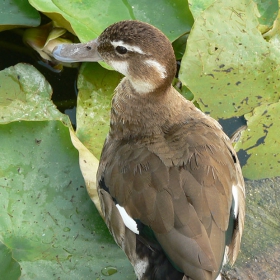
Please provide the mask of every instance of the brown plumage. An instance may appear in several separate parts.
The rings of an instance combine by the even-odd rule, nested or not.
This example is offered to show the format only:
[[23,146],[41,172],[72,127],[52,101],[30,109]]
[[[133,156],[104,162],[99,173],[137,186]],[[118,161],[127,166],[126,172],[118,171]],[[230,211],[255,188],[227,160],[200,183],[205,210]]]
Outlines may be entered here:
[[[97,178],[100,201],[106,223],[117,243],[125,252],[134,267],[139,280],[166,279],[178,280],[190,278],[194,280],[212,280],[218,277],[226,253],[231,263],[235,262],[240,246],[240,242],[244,224],[245,203],[244,194],[244,183],[238,159],[229,139],[223,132],[217,122],[197,109],[193,104],[182,97],[171,85],[176,69],[175,57],[171,45],[166,37],[157,29],[147,24],[136,21],[124,21],[108,27],[97,40],[88,43],[91,47],[90,52],[97,52],[97,56],[126,76],[116,88],[112,104],[110,130],[105,142],[101,157]],[[131,231],[124,223],[119,206],[125,209],[126,213],[136,221],[138,233]],[[64,46],[54,52],[57,58],[70,57],[69,52],[73,46]],[[85,53],[87,48],[82,43],[78,48]]]

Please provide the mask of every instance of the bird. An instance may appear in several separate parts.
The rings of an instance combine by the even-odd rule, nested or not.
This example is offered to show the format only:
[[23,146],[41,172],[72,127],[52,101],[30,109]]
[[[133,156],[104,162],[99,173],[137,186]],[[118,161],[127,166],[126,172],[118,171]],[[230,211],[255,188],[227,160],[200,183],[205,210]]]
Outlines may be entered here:
[[230,140],[218,122],[195,107],[193,102],[187,100],[171,85],[176,73],[176,61],[172,45],[166,36],[158,29],[150,24],[135,20],[124,20],[111,25],[104,30],[99,37],[87,43],[58,45],[53,51],[53,55],[57,60],[66,62],[89,61],[103,61],[124,76],[116,88],[112,99],[109,132],[104,143],[97,173],[97,190],[105,222],[118,245],[123,249],[132,265],[138,280],[208,280],[221,279],[221,269],[226,262],[234,263],[240,250],[241,239],[244,227],[245,205],[245,187],[239,160]]

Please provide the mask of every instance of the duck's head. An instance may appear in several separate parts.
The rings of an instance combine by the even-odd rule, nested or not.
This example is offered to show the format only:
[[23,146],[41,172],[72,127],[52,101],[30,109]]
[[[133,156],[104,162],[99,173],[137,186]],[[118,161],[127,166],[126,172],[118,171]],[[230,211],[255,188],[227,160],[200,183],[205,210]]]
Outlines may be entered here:
[[176,62],[172,46],[167,37],[158,29],[146,23],[130,20],[116,23],[106,28],[98,38],[85,44],[75,44],[59,45],[53,52],[54,57],[60,61],[67,62],[90,61],[97,61],[102,60],[113,68],[127,77],[130,81],[133,88],[139,93],[147,93],[160,90],[163,91],[170,87],[176,72]]

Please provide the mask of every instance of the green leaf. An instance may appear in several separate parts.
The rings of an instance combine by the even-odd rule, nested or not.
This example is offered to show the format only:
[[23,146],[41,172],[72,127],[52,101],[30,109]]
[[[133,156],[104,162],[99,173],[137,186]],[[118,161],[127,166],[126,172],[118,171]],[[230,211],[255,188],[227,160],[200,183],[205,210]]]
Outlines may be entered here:
[[190,0],[188,1],[190,9],[194,18],[196,19],[200,14],[202,12],[215,2],[215,0]]
[[0,27],[0,31],[1,31],[18,27],[28,26],[32,27],[33,26],[38,26],[40,23],[40,15],[37,10],[32,7],[29,3],[28,0],[13,0],[5,1],[5,0],[1,2],[1,8]]
[[280,109],[280,102],[272,104],[263,105],[254,109],[252,113],[245,114],[245,117],[248,121],[248,129],[242,133],[242,139],[236,144],[235,148],[242,153],[246,152],[249,156],[248,160],[243,168],[244,173],[248,179],[257,179],[269,177],[274,177],[280,174],[279,168],[280,160],[280,153],[279,149],[280,143],[279,135]]
[[11,280],[15,279],[19,279],[19,277],[21,273],[19,263],[14,260],[11,250],[6,246],[0,242],[0,261],[1,265],[0,268],[0,272],[2,279],[7,279]]
[[79,73],[78,86],[79,93],[77,103],[77,135],[81,142],[99,159],[104,142],[106,136],[109,130],[110,117],[111,101],[114,90],[120,81],[122,75],[114,71],[110,71],[103,68],[97,63],[83,63]]
[[[279,0],[255,0],[253,1],[257,4],[258,12],[259,10],[258,16],[258,20],[260,24],[259,29],[261,28],[262,31],[268,30],[272,25],[277,16],[279,8],[278,1]],[[196,18],[201,14],[199,13],[203,12],[205,10],[215,2],[215,0],[190,0],[188,1],[189,3],[190,9],[195,19]],[[235,6],[235,3],[233,3],[233,6]]]
[[42,74],[36,70],[36,68],[27,64],[18,64],[0,72],[0,124],[8,123],[13,121],[26,120],[34,121],[51,120],[59,120],[70,126],[70,122],[67,116],[60,113],[50,100],[52,93],[51,87]]
[[[0,119],[5,119],[0,124],[0,144],[1,148],[0,159],[0,195],[3,201],[0,216],[0,240],[4,246],[1,255],[5,254],[5,248],[9,248],[9,254],[16,261],[10,272],[15,277],[10,279],[17,279],[19,264],[21,269],[21,279],[97,279],[103,277],[103,272],[109,270],[115,272],[109,279],[131,279],[135,277],[131,266],[123,253],[115,244],[96,208],[88,196],[80,169],[78,152],[73,146],[71,139],[74,133],[64,115],[58,112],[50,100],[50,87],[42,75],[30,65],[20,64],[0,72],[5,78],[5,82],[1,81],[0,94],[1,98]],[[95,178],[97,163],[91,167],[91,176]],[[27,113],[32,106],[33,110],[28,115]],[[6,83],[12,87],[2,87]],[[105,269],[112,266],[116,269]]]
[[[55,0],[51,1],[35,0],[30,0],[30,2],[37,10],[41,11],[67,29],[74,32],[79,38],[83,42],[91,40],[99,35],[109,25],[118,21],[130,19],[135,19],[147,22],[157,27],[163,31],[171,41],[173,41],[190,30],[193,23],[193,19],[185,0],[173,0],[175,1],[162,0],[156,1],[144,0],[140,3],[136,0],[95,0],[79,1]],[[66,23],[69,22],[71,27]]]
[[176,59],[177,60],[181,60],[184,54],[186,49],[186,45],[188,36],[189,35],[185,34],[173,42],[172,46],[173,46],[174,51]]
[[273,27],[267,32],[263,35],[265,39],[271,43],[274,47],[279,49],[280,45],[280,12],[278,8],[278,15],[274,22]]
[[273,24],[273,23],[276,18],[279,11],[279,7],[278,0],[255,0],[253,1],[257,4],[260,15],[258,19],[259,22],[261,26],[261,28],[259,27],[262,33],[265,31],[269,30]]
[[0,181],[3,204],[0,217],[0,237],[3,243],[11,249],[14,258],[21,266],[23,279],[49,279],[54,277],[64,279],[84,279],[101,276],[101,270],[109,265],[116,267],[119,273],[110,278],[119,279],[128,274],[131,278],[134,274],[129,264],[123,267],[127,262],[121,250],[117,249],[102,220],[88,196],[84,184],[78,165],[78,154],[72,145],[69,134],[69,130],[59,121],[46,122],[14,122],[10,124],[0,126],[0,132],[1,136],[0,143],[2,149],[0,164],[1,175]]
[[[248,0],[240,0],[233,2],[218,0],[198,15],[188,39],[186,52],[182,60],[179,78],[190,90],[194,95],[195,100],[203,111],[209,113],[216,119],[226,119],[247,114],[257,107],[278,102],[280,89],[279,77],[280,73],[280,49],[266,41],[258,30],[258,21],[256,7],[254,3]],[[265,141],[262,145],[247,152],[266,155],[264,166],[270,162],[274,164],[273,172],[269,164],[269,172],[260,171],[260,165],[256,170],[256,158],[252,155],[243,169],[244,177],[249,178],[260,178],[280,175],[280,169],[274,167],[278,166],[270,141]],[[264,130],[251,128],[249,123],[248,128],[255,132],[253,139],[255,145],[264,135]],[[244,132],[240,140],[245,150],[252,144],[245,144],[249,139]],[[269,126],[267,130],[271,138],[275,136],[275,132]],[[273,110],[272,122],[277,122],[278,115]]]
[[255,11],[255,5],[250,1],[245,0],[239,1],[234,2],[217,1],[205,11],[197,18],[192,31],[188,39],[188,43],[187,50],[183,58],[180,75],[180,79],[194,94],[196,99],[203,111],[210,113],[212,117],[225,119],[235,116],[240,116],[251,111],[254,108],[262,104],[267,103],[277,102],[279,98],[279,87],[280,83],[275,82],[279,80],[280,65],[280,51],[276,48],[265,41],[257,29],[258,23]]

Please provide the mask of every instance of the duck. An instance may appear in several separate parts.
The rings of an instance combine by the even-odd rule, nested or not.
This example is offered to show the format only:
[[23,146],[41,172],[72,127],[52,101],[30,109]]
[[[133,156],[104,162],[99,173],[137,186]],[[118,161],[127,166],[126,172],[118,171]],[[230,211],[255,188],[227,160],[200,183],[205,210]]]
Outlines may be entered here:
[[138,280],[208,280],[221,279],[221,269],[226,262],[234,263],[240,250],[241,239],[244,227],[245,205],[245,187],[239,160],[230,140],[218,122],[195,107],[193,103],[187,100],[171,85],[176,73],[176,61],[172,45],[166,36],[158,29],[150,24],[134,20],[125,20],[113,24],[106,28],[98,38],[86,43],[57,45],[52,54],[58,61],[69,62],[90,61],[103,61],[124,76],[115,90],[112,100],[109,132],[105,140],[100,159],[97,175],[97,190],[105,222],[116,242],[126,254],[133,267]]

